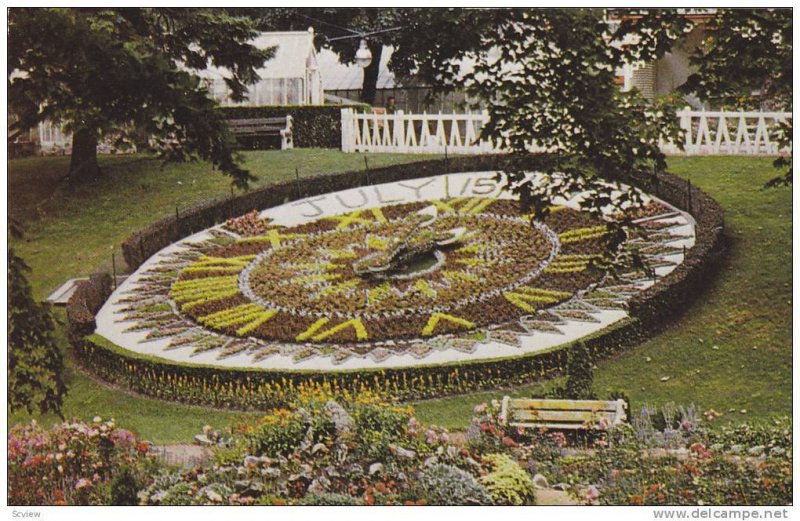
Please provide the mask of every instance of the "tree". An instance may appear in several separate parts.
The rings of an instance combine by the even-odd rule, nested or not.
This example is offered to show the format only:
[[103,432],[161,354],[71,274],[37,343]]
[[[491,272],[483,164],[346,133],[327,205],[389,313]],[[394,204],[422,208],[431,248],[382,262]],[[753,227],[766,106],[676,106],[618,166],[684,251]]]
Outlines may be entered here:
[[50,411],[60,414],[64,396],[67,390],[63,378],[63,359],[54,335],[55,321],[46,306],[35,301],[25,274],[30,269],[9,247],[8,252],[8,320],[8,402],[10,411],[25,409],[31,414],[35,409],[42,413]]
[[[779,110],[792,110],[793,78],[792,9],[720,9],[706,24],[706,38],[693,55],[691,60],[696,70],[681,88],[684,92],[695,93],[718,106],[739,109],[753,109],[765,106]],[[790,184],[792,180],[791,157],[779,157],[774,164],[779,169],[787,169],[782,176],[772,180],[770,184]],[[792,144],[792,122],[788,121],[780,127],[777,138],[782,149]]]
[[197,72],[211,65],[228,69],[231,76],[225,80],[235,99],[243,99],[247,85],[258,81],[256,70],[272,55],[273,49],[258,50],[248,42],[257,33],[249,19],[231,16],[222,9],[132,8],[109,9],[87,8],[13,8],[9,11],[8,34],[9,103],[18,118],[15,128],[26,130],[45,120],[62,123],[73,135],[73,148],[68,177],[74,180],[94,179],[101,174],[97,161],[96,148],[99,139],[143,133],[166,160],[181,161],[200,158],[208,160],[243,188],[252,177],[239,166],[229,145],[224,123]]
[[[521,201],[540,217],[546,213],[554,198],[586,194],[581,206],[597,214],[610,205],[618,207],[641,202],[637,192],[624,187],[652,180],[655,174],[666,169],[666,161],[658,145],[660,139],[669,139],[677,130],[673,99],[649,103],[636,92],[621,92],[614,82],[617,69],[630,61],[655,58],[664,53],[685,29],[679,18],[668,12],[652,13],[614,29],[609,24],[609,12],[598,9],[512,9],[480,13],[465,12],[459,16],[475,18],[470,25],[482,29],[467,51],[443,53],[436,49],[431,61],[448,72],[438,79],[442,86],[459,85],[474,97],[484,101],[490,117],[482,135],[511,151],[512,158],[527,157],[532,149],[548,152],[535,157],[533,169],[544,173],[548,182],[535,185],[525,182],[525,171],[511,168],[507,173],[510,184],[520,195]],[[636,29],[640,32],[638,45],[622,46],[623,36]],[[460,71],[454,58],[469,57],[474,65],[472,71]],[[615,199],[610,198],[611,189],[620,190],[621,196]]]

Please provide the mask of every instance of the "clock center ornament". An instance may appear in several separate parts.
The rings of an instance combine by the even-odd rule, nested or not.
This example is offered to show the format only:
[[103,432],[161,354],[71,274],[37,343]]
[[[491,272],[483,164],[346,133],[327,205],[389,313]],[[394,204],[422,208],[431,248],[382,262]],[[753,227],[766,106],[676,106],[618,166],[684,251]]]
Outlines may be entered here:
[[[431,271],[442,265],[445,259],[444,249],[459,243],[465,235],[466,227],[442,229],[441,224],[443,220],[438,220],[438,209],[434,206],[430,206],[406,217],[409,222],[408,231],[391,239],[389,245],[384,249],[365,255],[352,263],[353,271],[360,277],[381,280],[389,278],[407,278]],[[420,261],[431,257],[435,260],[429,264],[422,263],[424,269],[413,269],[420,266]]]
[[[607,225],[613,214],[601,219],[580,211],[576,200],[554,205],[543,222],[519,213],[519,202],[498,186],[489,193],[486,189],[496,173],[472,173],[426,178],[413,185],[398,183],[350,190],[249,214],[183,240],[155,256],[125,283],[98,315],[98,332],[126,348],[142,346],[150,352],[185,362],[264,367],[368,367],[372,363],[402,365],[503,356],[545,349],[585,336],[626,317],[626,299],[652,284],[652,274],[632,271],[614,279],[597,263],[606,252],[634,246],[664,275],[682,260],[681,249],[694,243],[692,217],[650,197],[637,219],[654,232],[650,237],[634,236],[610,244]],[[455,182],[463,182],[458,198],[450,192]],[[109,327],[120,322],[131,323],[123,332]],[[384,199],[410,187],[406,197]]]

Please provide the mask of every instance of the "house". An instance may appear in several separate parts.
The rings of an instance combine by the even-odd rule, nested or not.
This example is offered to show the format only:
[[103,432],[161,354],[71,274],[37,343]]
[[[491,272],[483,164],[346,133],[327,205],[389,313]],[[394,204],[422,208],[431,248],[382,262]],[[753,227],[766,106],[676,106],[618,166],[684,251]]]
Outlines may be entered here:
[[[618,83],[624,92],[636,88],[648,99],[668,94],[687,81],[689,75],[695,71],[690,62],[690,55],[702,44],[706,30],[706,21],[715,14],[710,9],[709,12],[689,14],[685,16],[694,23],[693,28],[673,46],[671,50],[655,62],[631,64],[618,71]],[[704,103],[692,96],[687,96],[687,101],[692,107],[697,109],[704,108]],[[611,24],[618,23],[612,19]]]
[[313,28],[306,31],[270,32],[262,33],[251,42],[259,49],[275,47],[274,57],[267,61],[263,67],[257,70],[261,79],[255,84],[248,87],[247,100],[240,102],[233,102],[229,97],[229,91],[224,80],[230,73],[225,69],[213,67],[195,72],[205,80],[212,96],[223,105],[316,105],[324,103],[322,79],[318,62],[318,55],[313,42],[314,36]]

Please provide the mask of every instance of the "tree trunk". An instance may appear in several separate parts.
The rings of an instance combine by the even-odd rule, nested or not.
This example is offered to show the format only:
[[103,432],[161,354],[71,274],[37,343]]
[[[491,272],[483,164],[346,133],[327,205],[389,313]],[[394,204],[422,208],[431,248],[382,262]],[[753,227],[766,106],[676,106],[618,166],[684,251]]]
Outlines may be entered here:
[[84,128],[80,128],[74,133],[72,141],[72,148],[70,165],[67,177],[73,182],[77,182],[95,179],[101,175],[97,159],[97,147],[98,141],[96,132],[92,130]]
[[376,94],[378,77],[380,70],[381,57],[383,46],[381,43],[369,42],[369,48],[372,54],[372,61],[368,67],[363,70],[363,79],[361,97],[361,101],[370,105],[374,105]]

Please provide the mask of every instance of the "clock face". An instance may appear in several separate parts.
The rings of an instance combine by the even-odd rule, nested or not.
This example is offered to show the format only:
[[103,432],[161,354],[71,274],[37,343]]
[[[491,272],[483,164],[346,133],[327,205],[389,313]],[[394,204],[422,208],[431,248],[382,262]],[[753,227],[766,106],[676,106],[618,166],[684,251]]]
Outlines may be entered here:
[[[520,213],[518,200],[497,185],[495,172],[453,174],[358,188],[304,199],[246,215],[181,240],[154,255],[117,289],[97,315],[97,333],[126,349],[187,363],[234,367],[329,370],[403,366],[501,357],[553,348],[597,332],[627,317],[627,300],[675,268],[695,239],[692,217],[646,195],[647,206],[630,217],[650,232],[612,240],[607,233],[610,214],[598,219],[580,210],[576,200],[558,202],[540,222]],[[604,252],[637,249],[654,270],[650,273],[618,268],[614,278],[601,268]]]
[[[241,238],[211,251],[182,270],[170,293],[184,314],[197,322],[227,334],[287,342],[318,343],[366,343],[391,340],[398,341],[443,334],[468,332],[484,326],[509,321],[547,308],[572,297],[577,290],[601,279],[602,273],[590,265],[603,251],[600,239],[605,232],[605,224],[565,207],[555,207],[544,223],[520,215],[516,201],[487,198],[466,198],[392,205],[325,217],[302,225],[287,227],[269,225],[256,236]],[[209,287],[227,282],[230,291],[210,300],[202,291],[186,292],[186,288],[202,286],[206,280]]]

